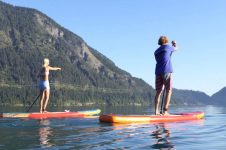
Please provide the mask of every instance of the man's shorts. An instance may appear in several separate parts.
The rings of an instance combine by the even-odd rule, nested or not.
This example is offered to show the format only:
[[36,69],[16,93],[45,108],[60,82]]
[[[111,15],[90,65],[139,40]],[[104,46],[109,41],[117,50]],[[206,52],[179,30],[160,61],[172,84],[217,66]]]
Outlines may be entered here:
[[163,87],[164,84],[166,91],[168,91],[172,90],[172,74],[170,73],[165,73],[167,74],[160,75],[156,75],[155,85],[156,91],[157,92],[158,92],[162,91]]

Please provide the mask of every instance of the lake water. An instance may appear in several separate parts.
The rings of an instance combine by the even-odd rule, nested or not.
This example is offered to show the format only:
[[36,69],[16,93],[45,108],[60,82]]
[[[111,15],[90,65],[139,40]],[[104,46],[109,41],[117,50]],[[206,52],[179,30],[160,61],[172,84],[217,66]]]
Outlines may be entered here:
[[[172,123],[150,124],[115,125],[104,123],[99,123],[99,122],[97,117],[91,118],[77,118],[55,119],[35,120],[37,119],[8,119],[0,118],[0,149],[7,149],[14,150],[12,149],[31,150],[48,149],[52,150],[83,149],[87,150],[124,149],[163,149],[168,150],[172,149],[183,150],[226,150],[226,108],[222,107],[211,106],[191,107],[187,106],[178,108],[174,107],[170,107],[170,112],[173,113],[184,112],[201,111],[205,112],[205,120]],[[148,107],[134,107],[100,107],[103,113],[128,114],[153,114],[153,109]],[[1,108],[5,111],[23,111],[23,108]],[[89,109],[93,108],[70,108],[72,111]],[[57,110],[62,110],[66,108],[57,108]]]

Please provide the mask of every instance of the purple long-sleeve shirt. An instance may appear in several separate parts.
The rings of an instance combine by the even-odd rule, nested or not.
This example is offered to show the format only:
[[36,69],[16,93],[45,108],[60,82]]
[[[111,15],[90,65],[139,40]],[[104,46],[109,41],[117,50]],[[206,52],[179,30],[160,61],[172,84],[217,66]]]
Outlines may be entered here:
[[174,47],[168,44],[166,45],[162,45],[155,51],[154,56],[155,54],[156,63],[155,74],[157,75],[161,75],[167,73],[172,73],[173,71],[173,69],[171,61],[171,56],[172,52],[176,49]]

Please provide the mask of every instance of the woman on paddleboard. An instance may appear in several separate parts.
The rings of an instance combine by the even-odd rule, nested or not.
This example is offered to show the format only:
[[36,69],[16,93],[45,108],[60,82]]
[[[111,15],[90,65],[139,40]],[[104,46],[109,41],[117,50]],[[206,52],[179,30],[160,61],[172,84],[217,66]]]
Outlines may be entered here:
[[49,71],[54,70],[61,70],[61,68],[57,67],[53,67],[49,66],[49,60],[50,59],[46,58],[43,60],[43,64],[39,75],[40,79],[39,83],[40,95],[41,96],[40,101],[40,113],[42,113],[46,112],[46,108],[49,100],[50,91],[49,78]]
[[[168,44],[169,39],[165,36],[161,36],[158,41],[158,45],[160,45],[160,47],[155,51],[154,56],[155,54],[156,64],[155,73],[156,77],[155,82],[156,93],[155,98],[155,113],[156,115],[160,115],[161,113],[164,115],[169,115],[168,110],[169,104],[171,99],[172,89],[172,74],[173,70],[171,60],[171,55],[176,49],[176,41],[172,41],[172,45]],[[164,101],[163,99],[164,104],[163,109],[164,110],[159,111],[160,96],[164,85],[166,94]]]

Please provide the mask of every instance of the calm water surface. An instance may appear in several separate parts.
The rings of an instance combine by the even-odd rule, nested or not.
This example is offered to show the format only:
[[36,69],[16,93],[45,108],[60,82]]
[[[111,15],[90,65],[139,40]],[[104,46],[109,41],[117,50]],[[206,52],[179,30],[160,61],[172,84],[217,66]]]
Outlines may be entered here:
[[[47,119],[43,120],[29,119],[8,119],[0,118],[0,149],[12,149],[31,150],[48,149],[52,150],[65,149],[85,149],[89,150],[114,149],[163,149],[168,150],[172,149],[185,150],[191,149],[192,150],[226,150],[226,108],[211,106],[206,106],[204,107],[185,107],[181,108],[171,107],[170,113],[198,111],[204,111],[206,115],[204,120],[173,123],[149,124],[140,124],[120,125],[116,125],[104,123],[99,123],[98,118],[97,117],[91,118],[78,118],[56,119]],[[102,107],[102,113],[129,114],[153,114],[153,109],[146,107]],[[18,111],[22,112],[24,108],[4,108],[3,111]],[[92,108],[70,108],[71,111],[90,109]],[[57,110],[63,110],[66,108],[57,108]],[[56,110],[56,108],[51,110]]]

